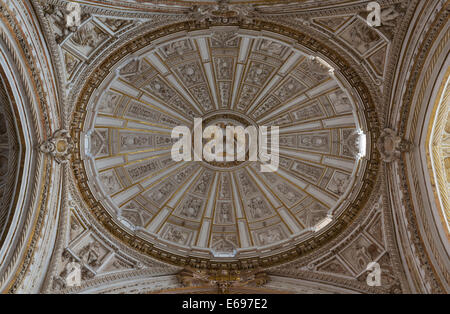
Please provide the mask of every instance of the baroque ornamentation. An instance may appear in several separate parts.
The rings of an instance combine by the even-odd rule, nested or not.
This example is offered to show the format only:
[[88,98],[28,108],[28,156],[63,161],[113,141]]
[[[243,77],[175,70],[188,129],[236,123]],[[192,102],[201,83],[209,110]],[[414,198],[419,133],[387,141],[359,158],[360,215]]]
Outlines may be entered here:
[[[208,287],[219,293],[231,293],[248,286],[264,289],[274,275],[274,287],[280,288],[284,277],[292,278],[285,286],[294,287],[300,282],[331,284],[333,288],[346,287],[346,292],[381,293],[404,293],[420,291],[416,286],[424,285],[423,291],[443,292],[442,277],[436,279],[446,266],[433,243],[431,225],[421,225],[429,213],[413,206],[426,200],[421,193],[409,194],[419,186],[417,179],[406,177],[407,169],[415,173],[412,156],[414,138],[405,139],[403,134],[413,134],[406,118],[415,84],[428,74],[424,57],[445,17],[442,0],[433,0],[424,5],[415,0],[381,0],[383,26],[367,28],[365,4],[303,1],[273,5],[240,1],[218,1],[216,5],[180,1],[161,5],[150,0],[118,2],[113,9],[105,2],[84,1],[81,27],[66,27],[65,0],[34,0],[18,4],[0,0],[0,37],[16,60],[25,59],[17,67],[18,73],[33,73],[34,86],[25,86],[27,98],[39,101],[42,111],[30,112],[43,128],[31,137],[48,139],[33,146],[60,163],[70,163],[70,167],[55,167],[50,158],[39,159],[46,171],[40,178],[43,192],[33,194],[32,212],[27,217],[35,234],[20,237],[25,258],[17,259],[23,269],[8,268],[6,274],[16,273],[7,288],[11,293],[40,288],[25,284],[37,282],[44,276],[30,270],[45,268],[35,257],[47,255],[51,260],[42,291],[67,293],[88,292],[146,292],[187,287]],[[257,163],[177,163],[170,159],[171,129],[179,124],[192,128],[193,117],[211,118],[211,123],[227,125],[230,115],[240,118],[233,122],[281,127],[279,173],[259,173]],[[366,263],[377,261],[382,269],[382,287],[367,287]],[[55,222],[46,217],[59,217],[54,252],[43,252],[39,243],[55,233],[47,226]],[[10,162],[3,152],[0,156],[0,202],[5,194],[5,179],[10,173]],[[81,285],[72,288],[66,284],[77,265],[81,265]],[[53,209],[58,202],[55,183],[62,182],[60,208]],[[5,131],[0,123],[0,148],[6,148]],[[402,71],[401,59],[420,66]],[[13,30],[13,41],[3,34],[2,24]],[[406,252],[410,269],[405,269],[399,255]],[[417,53],[405,46],[406,40],[422,49]],[[424,7],[423,21],[416,18],[417,7]],[[392,192],[390,184],[400,183],[401,191]],[[47,47],[36,45],[36,38],[42,38]],[[396,78],[399,91],[390,91]],[[379,130],[380,125],[391,125],[392,129]],[[47,63],[55,72],[42,69]],[[63,129],[51,134],[57,124]],[[394,224],[394,215],[404,226]],[[428,257],[434,253],[436,262]]]
[[[297,179],[275,179],[275,183],[265,191],[261,191],[264,180],[274,180],[248,170],[241,171],[237,168],[232,180],[224,181],[200,173],[181,178],[170,172],[176,164],[169,162],[170,158],[156,157],[111,170],[105,169],[104,190],[111,195],[121,195],[121,190],[134,183],[149,182],[149,186],[112,210],[122,216],[125,227],[135,230],[155,230],[160,238],[170,244],[183,247],[200,246],[210,247],[212,254],[219,256],[234,255],[244,246],[258,245],[275,247],[283,241],[287,241],[293,232],[282,219],[277,218],[276,206],[284,206],[283,211],[294,220],[300,230],[306,227],[314,231],[314,226],[326,217],[327,206],[312,205],[314,199],[307,198],[305,193],[288,180],[306,180],[330,195],[329,203],[337,201],[347,192],[350,180],[348,170],[335,172],[323,165],[282,158],[280,166]],[[223,28],[213,32],[210,40],[205,43],[211,47],[211,66],[215,71],[211,73],[205,62],[198,58],[198,39],[179,38],[169,44],[161,43],[151,54],[157,54],[173,77],[178,78],[179,86],[172,85],[170,76],[158,74],[162,70],[155,65],[150,56],[135,57],[118,68],[122,76],[135,88],[142,89],[144,96],[171,103],[173,99],[192,99],[192,107],[212,118],[212,108],[221,106],[222,95],[229,95],[230,91],[218,93],[220,87],[235,88],[230,80],[234,72],[237,61],[233,54],[215,54],[223,49],[237,49],[244,36],[237,36],[230,30]],[[256,102],[258,93],[262,93],[281,68],[281,59],[289,57],[289,47],[270,38],[255,39],[255,51],[248,55],[248,68],[239,78],[244,84],[233,99],[228,99],[224,108],[234,107],[235,115],[246,116],[246,112],[257,112],[259,106]],[[301,60],[297,59],[296,67],[289,71],[285,78],[276,83],[270,96],[278,99],[274,107],[268,108],[255,118],[270,125],[281,125],[279,116],[274,113],[277,108],[288,103],[306,91],[330,79],[330,67],[314,58],[306,58]],[[283,116],[286,127],[334,116],[351,114],[354,105],[347,93],[339,93],[336,88],[301,106],[292,106]],[[99,110],[105,115],[127,116],[139,104],[140,110],[130,118],[135,121],[143,120],[156,126],[161,124],[163,116],[170,115],[172,120],[184,120],[186,111],[165,113],[157,106],[144,106],[147,100],[131,99],[124,93],[112,90],[105,93],[105,100],[114,96],[112,101],[100,102]],[[353,140],[348,140],[342,152],[334,143],[341,142],[348,137],[334,130],[321,132],[303,132],[285,142],[299,150],[325,153],[330,152],[339,159],[347,158],[356,147]],[[120,152],[128,154],[139,147],[137,136],[132,138],[129,131],[119,130],[110,134],[112,142],[118,136],[122,139]],[[211,206],[210,198],[217,193],[221,195],[224,182],[228,185],[225,190],[236,188],[231,197],[242,197],[242,206],[238,208],[235,201],[220,201]],[[104,127],[96,127],[90,143],[96,143],[95,152],[99,151],[107,139],[103,133]],[[245,237],[237,227],[236,209],[252,223]],[[200,225],[205,219],[214,226],[209,237],[198,236]],[[173,210],[168,220],[158,225],[158,216],[162,215],[164,204],[172,204]],[[150,220],[143,224],[144,217],[135,213],[137,207],[148,209]],[[164,182],[154,181],[148,177],[165,172],[169,175]],[[280,201],[271,201],[265,196],[267,192],[280,195]],[[175,204],[173,198],[181,188],[183,195]],[[144,141],[153,146],[161,141],[156,137],[156,142],[150,139]],[[182,51],[184,58],[172,58],[178,51]],[[113,143],[109,157],[117,152]],[[207,167],[216,171],[218,165],[211,164]],[[254,167],[250,164],[236,165],[245,168]],[[209,85],[217,79],[217,89]],[[159,94],[161,87],[171,92]],[[159,249],[152,248],[149,252],[156,253]],[[129,99],[131,105],[123,106]],[[355,159],[347,164],[355,163]]]
[[217,288],[218,293],[225,294],[230,292],[230,289],[235,289],[241,287],[260,287],[267,283],[269,279],[267,275],[264,271],[258,269],[256,270],[244,270],[240,271],[230,270],[199,270],[189,267],[187,267],[177,274],[177,278],[184,287],[194,287],[209,286]]
[[64,130],[57,130],[50,139],[41,144],[39,148],[42,153],[48,154],[54,158],[58,163],[67,163],[72,153],[74,148],[74,144],[69,132],[70,131]]
[[[70,12],[65,8],[60,7],[54,4],[46,4],[43,8],[44,16],[51,18],[55,27],[59,31],[56,35],[56,43],[60,44],[71,34],[77,32],[79,27],[74,25],[70,26],[67,25],[67,19],[66,21],[67,16]],[[85,20],[90,16],[84,13],[80,16],[80,22]]]
[[403,152],[409,152],[412,148],[412,144],[398,136],[396,132],[390,129],[384,129],[379,138],[377,142],[377,147],[382,157],[382,160],[387,163],[390,163],[398,160]]
[[225,23],[234,22],[240,22],[246,24],[252,23],[257,16],[258,18],[258,13],[252,5],[230,4],[230,0],[218,0],[216,5],[194,5],[188,14],[188,17],[198,22],[221,22]]

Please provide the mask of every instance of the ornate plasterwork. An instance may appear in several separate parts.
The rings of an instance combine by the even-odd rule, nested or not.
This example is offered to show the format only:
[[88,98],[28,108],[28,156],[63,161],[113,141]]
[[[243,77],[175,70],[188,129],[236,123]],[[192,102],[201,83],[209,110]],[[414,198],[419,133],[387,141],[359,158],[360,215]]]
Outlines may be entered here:
[[[416,291],[423,291],[437,293],[448,291],[450,274],[448,267],[448,254],[439,252],[439,246],[449,244],[442,241],[434,221],[430,218],[433,209],[426,205],[429,201],[426,189],[419,187],[424,177],[423,172],[419,172],[423,166],[416,162],[422,158],[426,160],[427,156],[420,156],[423,148],[419,147],[399,160],[399,164],[392,167],[393,171],[388,172],[394,186],[391,190],[392,199],[399,218],[399,228],[402,239],[401,243],[406,256],[408,254],[410,274],[418,282],[415,286]],[[395,92],[396,101],[401,102],[401,107],[393,106],[391,113],[392,124],[396,125],[400,136],[405,136],[409,141],[417,143],[421,137],[422,129],[418,127],[423,118],[422,111],[429,101],[425,101],[433,89],[429,86],[434,83],[435,75],[447,54],[450,35],[448,25],[449,5],[444,1],[436,1],[432,3],[433,14],[422,21],[414,27],[425,28],[418,34],[413,33],[418,48],[407,51],[407,64],[402,74],[407,77]]]
[[[178,273],[181,269],[149,258],[137,253],[131,248],[116,242],[100,224],[92,217],[86,214],[86,209],[80,210],[85,204],[80,198],[69,168],[64,163],[63,176],[63,190],[61,204],[61,217],[58,227],[60,232],[56,240],[56,246],[53,252],[52,260],[41,292],[48,293],[75,293],[86,290],[100,290],[105,288],[103,284],[107,282],[113,284],[117,282],[133,281],[144,278],[148,281],[158,281],[159,277],[164,278]],[[70,265],[75,262],[81,267],[81,285],[73,286],[67,286],[66,279]],[[159,289],[166,289],[171,286],[166,283]],[[158,285],[156,282],[153,288],[157,290]]]
[[43,143],[39,147],[40,151],[51,156],[59,163],[63,163],[68,162],[74,147],[73,142],[68,131],[66,130],[59,130],[54,133],[52,137]]
[[[52,217],[56,217],[53,205],[48,197],[48,193],[54,192],[51,182],[52,171],[49,163],[41,159],[32,152],[34,147],[40,140],[44,141],[58,123],[58,106],[53,89],[55,82],[52,75],[51,66],[46,49],[42,46],[41,31],[36,28],[34,17],[29,15],[29,2],[10,2],[0,1],[0,17],[2,21],[0,29],[0,49],[2,56],[0,73],[3,79],[10,87],[10,100],[15,103],[16,117],[20,122],[22,126],[21,130],[24,135],[22,145],[24,156],[22,167],[24,174],[20,180],[17,205],[14,213],[17,225],[11,231],[7,238],[9,242],[2,249],[2,262],[0,266],[0,284],[2,292],[16,291],[22,281],[26,278],[32,281],[39,276],[39,272],[32,274],[28,270],[33,263],[34,269],[40,269],[45,260],[34,260],[35,253],[40,254],[51,248],[42,248],[42,239],[46,244],[46,237],[53,232],[52,227],[54,218],[48,218],[47,213]],[[34,288],[32,283],[28,287]]]
[[59,0],[47,0],[40,4],[37,0],[33,0],[37,9],[37,14],[43,22],[42,27],[48,37],[48,43],[56,65],[59,95],[62,104],[62,127],[69,128],[70,122],[70,116],[73,108],[70,104],[74,102],[81,88],[80,84],[98,63],[103,58],[119,46],[121,42],[137,36],[150,29],[177,22],[186,18],[184,13],[174,13],[170,15],[162,15],[151,12],[121,12],[107,7],[81,6],[81,23],[79,27],[67,29],[65,23],[67,1]]
[[[96,173],[95,178],[89,178],[91,188],[97,189],[96,199],[109,199],[103,204],[112,216],[117,216],[126,228],[157,236],[161,241],[189,248],[195,247],[211,249],[214,255],[224,254],[233,255],[234,250],[245,249],[246,255],[258,247],[276,247],[282,242],[301,233],[308,236],[318,223],[341,212],[341,205],[351,189],[360,183],[352,179],[364,165],[359,162],[360,118],[364,119],[359,104],[346,89],[341,88],[338,73],[300,50],[292,50],[289,46],[273,37],[260,34],[257,40],[235,28],[218,28],[185,37],[181,34],[167,42],[162,38],[161,43],[145,54],[123,59],[116,67],[116,75],[104,79],[109,87],[100,86],[98,96],[90,100],[81,138],[85,137],[84,150],[81,155],[88,173]],[[174,163],[169,154],[173,141],[170,137],[171,128],[181,124],[192,127],[193,117],[204,117],[203,125],[230,123],[246,126],[250,124],[280,126],[281,166],[283,172],[278,175],[259,173],[259,164],[239,163]],[[154,223],[164,216],[166,221],[163,225]],[[133,195],[121,197],[130,190],[134,190]],[[205,224],[210,226],[206,233],[202,229]],[[121,162],[110,163],[117,158],[123,158]],[[171,211],[170,216],[164,214],[167,210]]]
[[[401,159],[394,160],[385,154],[385,160],[394,161],[383,166],[378,173],[378,153],[375,147],[380,129],[391,128],[392,138],[407,138],[401,127],[389,120],[392,108],[399,108],[408,102],[391,101],[394,71],[402,72],[399,55],[411,17],[415,14],[417,1],[380,0],[383,9],[384,25],[364,35],[365,4],[360,2],[312,1],[291,3],[281,6],[270,6],[276,2],[248,4],[243,1],[230,1],[229,12],[234,4],[242,9],[228,23],[240,22],[253,31],[265,30],[293,38],[309,49],[307,55],[329,57],[328,63],[343,73],[343,79],[356,89],[354,96],[366,105],[367,130],[374,131],[370,138],[369,169],[361,190],[368,192],[349,207],[336,228],[326,230],[284,255],[250,259],[237,264],[212,263],[207,259],[181,259],[155,247],[145,247],[145,243],[132,240],[133,234],[119,229],[105,228],[101,222],[112,221],[106,212],[99,210],[98,203],[91,198],[81,199],[79,188],[87,188],[85,177],[80,178],[80,155],[75,156],[73,167],[76,180],[67,164],[57,164],[49,156],[38,152],[39,145],[52,139],[58,129],[71,129],[71,136],[77,133],[85,113],[80,105],[106,76],[105,72],[115,64],[160,37],[184,30],[191,31],[208,28],[219,21],[213,3],[199,11],[183,1],[173,1],[174,6],[154,7],[151,2],[119,1],[112,7],[110,1],[83,1],[83,25],[77,30],[58,29],[66,1],[34,1],[34,10],[28,5],[2,10],[0,14],[11,28],[23,53],[13,55],[16,60],[27,59],[19,66],[26,90],[34,109],[39,98],[43,108],[34,112],[40,135],[33,143],[39,158],[40,184],[33,198],[39,202],[27,216],[27,227],[30,233],[22,232],[19,250],[5,273],[0,266],[0,284],[6,283],[10,292],[37,291],[47,265],[40,265],[55,240],[50,236],[60,221],[56,245],[42,292],[112,292],[197,291],[184,289],[175,274],[182,268],[158,262],[147,255],[173,263],[188,264],[206,269],[216,268],[269,266],[293,259],[295,263],[272,269],[273,273],[267,272],[268,283],[255,290],[241,286],[237,291],[281,291],[283,282],[294,291],[301,292],[330,292],[415,292],[420,290],[409,289],[411,281],[422,281],[420,275],[412,280],[403,272],[397,247],[395,233],[403,233],[400,226],[393,227],[393,220],[408,223],[408,236],[412,244],[400,237],[401,250],[410,245],[416,253],[406,258],[405,269],[412,268],[411,259],[420,260],[423,282],[431,288],[422,291],[443,291],[435,281],[428,251],[439,258],[435,248],[423,247],[416,225],[425,218],[419,209],[415,217],[405,176],[407,167],[395,149],[389,152]],[[41,34],[21,33],[24,15],[29,18],[27,11],[37,15],[41,21],[32,25],[42,25],[52,60],[46,58],[47,48],[36,50],[35,38],[42,39]],[[377,260],[385,271],[382,288],[368,288],[364,280],[366,275],[361,268],[368,258]],[[72,262],[81,262],[83,269],[83,284],[77,288],[64,287],[65,266]],[[357,136],[349,134],[340,144],[346,152],[353,155],[357,152]],[[167,107],[185,118],[197,113],[189,107],[176,107],[173,102]],[[218,79],[217,100],[228,99],[220,91],[226,87],[227,79]],[[380,177],[391,178],[392,174],[398,181],[379,182]],[[289,203],[289,192],[279,201]],[[199,173],[198,185],[206,185]],[[161,34],[148,33],[161,27]],[[396,192],[401,181],[403,193]],[[50,65],[56,73],[48,70],[44,64]],[[417,22],[418,35],[423,25]],[[249,19],[244,16],[249,12],[254,12]],[[49,9],[40,3],[56,6]],[[28,70],[22,66],[27,63],[32,67]],[[132,75],[125,70],[121,76]],[[178,79],[181,74],[175,71],[174,76]],[[73,108],[77,110],[71,122]],[[118,49],[129,41],[125,49]],[[183,81],[179,84],[189,84],[189,80]],[[175,53],[183,48],[174,47]],[[317,69],[313,63],[309,70]],[[433,237],[425,233],[429,241]],[[442,267],[442,259],[436,263]],[[81,138],[74,137],[77,144]]]
[[390,129],[384,129],[380,135],[377,142],[377,147],[381,155],[382,160],[387,163],[389,163],[399,159],[402,153],[410,151],[412,144],[398,136],[396,132]]
[[208,287],[208,286],[217,288],[218,292],[223,294],[230,293],[231,289],[235,290],[241,287],[251,288],[252,287],[260,287],[265,285],[269,279],[266,273],[260,269],[240,271],[241,270],[198,270],[190,268],[186,268],[177,274],[177,278],[181,282],[182,286],[191,288],[196,287]]
[[412,18],[417,1],[378,1],[386,15],[396,15],[395,26],[391,22],[380,27],[367,29],[366,21],[367,15],[366,4],[357,4],[346,7],[333,7],[324,9],[289,11],[270,14],[270,7],[260,13],[265,19],[285,25],[292,28],[307,32],[327,43],[329,47],[345,55],[348,62],[357,70],[363,70],[358,73],[367,84],[376,105],[376,112],[381,125],[385,124],[385,118],[389,113],[388,109],[392,92],[391,88],[398,61],[399,54],[402,47],[404,37],[409,27],[408,21]]
[[[401,264],[401,260],[397,250],[395,239],[394,223],[387,199],[379,194],[373,194],[363,210],[352,225],[339,236],[323,247],[292,262],[276,267],[267,270],[269,276],[273,275],[308,280],[325,283],[332,282],[335,286],[344,288],[361,293],[408,293],[409,290]],[[359,263],[364,260],[371,260],[375,260],[380,264],[382,277],[382,287],[370,287],[366,284],[367,272],[363,266],[365,262]],[[377,190],[383,192],[387,191],[387,185],[380,177],[376,185]]]
[[218,0],[216,5],[207,4],[205,5],[200,4],[193,6],[188,14],[188,18],[200,22],[211,21],[209,22],[225,21],[223,22],[235,21],[240,22],[245,24],[253,22],[255,17],[258,17],[258,14],[255,9],[253,5],[231,4],[229,0]]
[[[146,249],[147,244],[143,244],[146,242],[139,244],[140,249],[153,255],[154,254],[158,254],[155,256],[161,256],[161,254],[165,255],[167,253],[163,252],[160,252],[160,249],[155,248],[157,247],[150,246]],[[338,61],[336,57],[330,52],[330,53],[325,54],[324,58],[331,61],[336,68],[337,68],[336,73],[340,73],[339,70],[339,65],[342,64],[342,61]],[[75,157],[74,164],[76,168],[75,172],[77,176],[82,175],[84,167],[80,169],[81,163],[77,161],[77,157]],[[139,63],[135,61],[131,61],[125,69],[127,69],[122,73],[126,76],[127,75],[131,75],[126,72],[130,69],[137,68],[135,67],[139,65]],[[320,66],[316,69],[314,69],[314,63],[312,63],[312,66],[307,66],[306,68],[309,74],[310,73],[314,73],[314,71],[321,71]],[[370,102],[370,101],[367,94],[364,95],[362,94],[364,90],[362,86],[359,87],[358,91],[362,97]],[[77,122],[81,122],[85,119],[79,119],[84,116],[83,112],[82,115],[76,114],[74,122],[79,123]],[[290,35],[291,37],[295,37],[296,35],[290,33],[287,29],[285,30],[277,28],[275,29],[279,29],[282,34],[284,30],[285,35]],[[90,205],[91,207],[100,209],[104,206],[100,203],[96,203],[96,205]],[[177,29],[178,31],[183,27],[190,25],[181,23],[179,24],[178,25],[178,30],[177,28],[173,28],[174,30]],[[235,108],[238,110],[244,110],[247,108],[254,109],[249,105],[244,106],[246,107],[240,108]],[[189,45],[185,44],[181,46],[180,45],[180,49],[189,49]],[[182,84],[190,84],[190,82],[195,79],[193,78],[187,78],[187,81]],[[264,23],[260,26],[264,28],[269,28],[269,24],[265,23]],[[103,65],[101,68],[100,73],[103,72],[103,76],[104,75],[108,73],[104,72],[105,67]],[[294,256],[291,254],[296,254],[295,251],[291,251],[291,253],[287,255],[286,256],[285,254],[286,258],[292,258],[288,255]],[[169,261],[176,262],[180,258],[178,257],[174,257]],[[363,123],[369,123],[369,124],[373,123],[372,121],[373,117],[370,118],[370,119]],[[308,45],[309,45],[310,41],[310,39],[302,41],[303,42]],[[117,66],[115,67],[120,73],[120,70],[122,66]],[[141,63],[144,64],[148,69],[148,62],[149,61]],[[372,149],[368,149],[368,153],[370,154],[374,151]],[[81,190],[86,192],[87,191],[88,191],[84,186]],[[158,98],[164,97],[163,93],[159,96],[155,96]],[[283,53],[282,45],[279,50],[281,51],[278,53]],[[184,258],[180,259],[180,261],[182,263],[186,263],[186,261],[181,261],[185,259]],[[270,259],[266,259],[265,263],[270,263]],[[370,181],[365,181],[364,185],[365,184],[370,184]],[[105,217],[107,216],[103,216],[100,212],[100,211],[96,214]],[[176,53],[177,49],[172,49],[169,51],[173,51],[172,50]],[[354,151],[356,150],[354,148],[349,150],[350,154],[352,150]],[[89,199],[93,199],[90,197],[85,198],[90,202]],[[162,83],[158,83],[158,86],[163,86]],[[363,188],[362,191],[367,191],[367,188]],[[73,133],[75,134],[73,135],[78,137],[78,133]],[[142,40],[139,40],[138,43],[142,44]],[[162,52],[163,54],[163,58],[168,58],[164,56],[164,52]],[[192,30],[193,25],[189,26]],[[353,140],[352,145],[356,144]],[[325,73],[320,74],[321,75],[325,74],[327,71],[323,72]],[[191,77],[195,72],[195,70],[194,70],[192,74]],[[96,72],[95,75],[99,74],[99,72]],[[345,78],[346,72],[343,73]],[[369,144],[373,141],[369,140]],[[264,73],[264,68],[261,73]],[[175,72],[175,75],[180,75]],[[274,262],[278,259],[273,259]],[[303,36],[302,34],[300,38],[304,37]],[[253,29],[256,26],[252,26]],[[230,44],[232,44],[232,41],[230,41]],[[317,46],[318,44],[319,43],[314,44]],[[233,46],[229,47],[233,49]],[[276,53],[271,51],[270,53]],[[125,81],[123,82],[126,82],[126,78],[125,76]],[[181,82],[183,82],[183,79],[181,79]],[[150,93],[154,93],[151,91],[150,89]],[[107,108],[103,109],[107,111]],[[80,180],[84,181],[84,178]],[[305,66],[308,65],[306,62]],[[204,101],[201,103],[205,103]],[[255,85],[258,86],[258,84]],[[150,37],[151,39],[151,34]],[[370,113],[370,108],[369,111]],[[91,115],[90,113],[89,116]]]

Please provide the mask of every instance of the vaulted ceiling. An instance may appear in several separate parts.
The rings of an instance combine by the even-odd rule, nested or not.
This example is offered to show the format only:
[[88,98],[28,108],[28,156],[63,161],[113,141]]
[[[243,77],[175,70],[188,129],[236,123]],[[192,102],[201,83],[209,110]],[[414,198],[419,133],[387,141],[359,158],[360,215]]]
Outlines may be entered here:
[[[407,293],[445,293],[449,291],[448,131],[445,122],[448,116],[449,6],[445,1],[379,0],[383,25],[373,28],[366,23],[368,1],[155,1],[77,1],[81,9],[80,26],[67,27],[68,1],[54,0],[0,1],[0,31],[1,73],[0,146],[7,148],[0,156],[0,193],[3,201],[0,205],[0,289],[12,293],[188,292]],[[171,158],[172,128],[182,125],[192,130],[195,118],[202,118],[204,125],[280,126],[280,165],[276,172],[260,172],[261,161],[223,162],[175,161]],[[368,265],[373,262],[381,266],[381,286],[367,285]],[[72,286],[66,282],[74,263],[81,266],[81,284]]]

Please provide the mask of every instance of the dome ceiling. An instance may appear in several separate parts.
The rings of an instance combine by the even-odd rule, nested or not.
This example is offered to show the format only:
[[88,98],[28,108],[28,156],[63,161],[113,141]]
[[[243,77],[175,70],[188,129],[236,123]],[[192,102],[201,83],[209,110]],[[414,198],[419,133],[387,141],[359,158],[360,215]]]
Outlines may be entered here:
[[[448,180],[448,110],[445,97],[449,60],[449,4],[442,0],[379,0],[382,25],[369,27],[367,1],[351,0],[292,1],[226,0],[76,0],[0,0],[0,106],[0,190],[0,292],[5,293],[194,293],[198,292],[383,293],[444,293],[449,291],[447,213],[445,209]],[[196,119],[201,117],[203,131],[208,126],[279,126],[280,161],[276,172],[261,172],[263,162],[247,160],[232,162],[171,160],[172,132],[177,125],[193,130]],[[380,271],[376,280],[368,267]]]
[[[89,101],[80,147],[90,191],[120,228],[165,251],[184,256],[192,255],[223,260],[253,256],[272,255],[289,249],[333,225],[356,197],[366,165],[361,158],[365,152],[365,121],[360,111],[361,105],[355,92],[350,90],[342,75],[322,59],[313,57],[308,50],[288,38],[271,33],[240,30],[234,27],[220,27],[189,33],[181,33],[165,37],[136,53],[127,56],[117,63]],[[182,124],[191,128],[197,116],[211,124],[230,123],[237,125],[280,126],[280,167],[275,173],[260,173],[259,162],[224,163],[220,165],[204,162],[173,162],[170,151],[175,139],[171,139],[171,129]]]

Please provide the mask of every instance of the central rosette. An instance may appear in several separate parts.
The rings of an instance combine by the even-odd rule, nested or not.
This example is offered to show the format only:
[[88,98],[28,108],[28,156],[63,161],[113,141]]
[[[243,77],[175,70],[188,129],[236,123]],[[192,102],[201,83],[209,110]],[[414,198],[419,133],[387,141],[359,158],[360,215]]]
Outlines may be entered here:
[[[227,143],[226,131],[227,127],[241,127],[245,130],[249,125],[256,125],[243,116],[235,113],[225,112],[227,113],[215,113],[204,118],[202,122],[202,128],[203,130],[210,126],[216,126],[222,131],[223,139],[223,151],[220,153],[223,157],[223,161],[211,161],[203,160],[206,164],[213,167],[226,168],[233,168],[241,165],[249,160],[249,142],[247,136],[245,143],[242,143],[245,154],[245,161],[241,161],[237,160],[237,150],[239,146],[238,137],[236,133],[233,134],[233,139]],[[207,139],[203,139],[203,146],[209,141]]]

